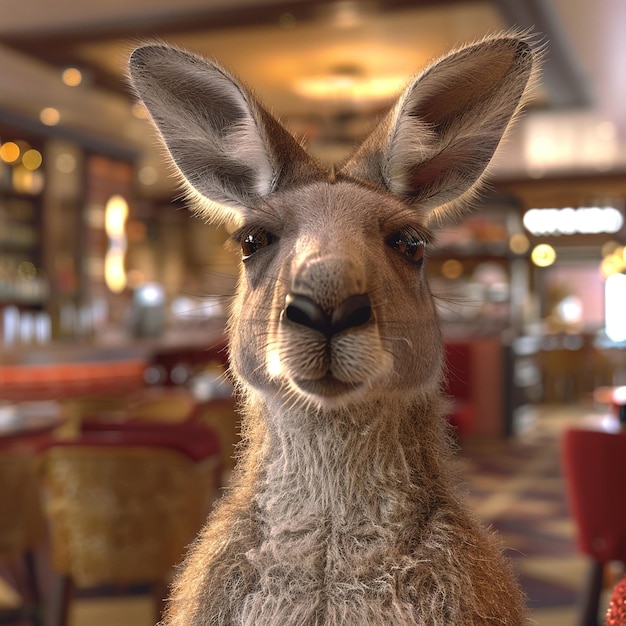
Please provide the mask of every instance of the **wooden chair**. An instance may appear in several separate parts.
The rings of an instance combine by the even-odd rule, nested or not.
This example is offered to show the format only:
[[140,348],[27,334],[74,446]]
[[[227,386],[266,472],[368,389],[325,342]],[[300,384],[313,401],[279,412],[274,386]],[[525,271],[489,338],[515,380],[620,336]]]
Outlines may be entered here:
[[611,433],[595,430],[571,429],[564,432],[562,455],[570,509],[577,528],[577,543],[579,550],[591,559],[590,573],[583,600],[579,626],[597,626],[599,609],[606,565],[615,560],[626,564],[626,432]]
[[50,526],[53,567],[59,575],[52,608],[52,626],[66,626],[74,588],[111,585],[124,587],[133,584],[149,584],[154,594],[156,613],[159,617],[172,568],[181,558],[185,548],[193,539],[204,523],[215,491],[215,466],[218,456],[213,453],[198,459],[198,441],[193,455],[187,454],[180,440],[170,445],[169,440],[151,434],[108,432],[83,434],[78,440],[59,442],[46,449],[41,456],[42,477],[47,497],[46,511]]
[[34,626],[38,626],[43,623],[42,604],[36,569],[35,550],[43,541],[45,525],[41,507],[35,462],[32,453],[21,450],[0,448],[0,505],[2,509],[0,515],[0,561],[22,566],[23,579],[23,592],[24,602],[18,607],[0,607],[0,624],[15,623],[23,624],[28,619]]

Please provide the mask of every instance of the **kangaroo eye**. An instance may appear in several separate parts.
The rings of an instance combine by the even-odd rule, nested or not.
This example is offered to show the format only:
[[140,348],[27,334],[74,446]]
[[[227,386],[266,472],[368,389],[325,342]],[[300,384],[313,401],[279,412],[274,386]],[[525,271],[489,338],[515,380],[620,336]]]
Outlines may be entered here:
[[268,246],[275,239],[269,232],[262,230],[254,230],[256,231],[249,232],[243,235],[241,239],[241,246],[244,261],[246,259],[259,250]]
[[393,233],[387,240],[387,244],[396,251],[411,262],[419,265],[422,263],[425,249],[425,242],[422,237],[418,234],[409,230]]

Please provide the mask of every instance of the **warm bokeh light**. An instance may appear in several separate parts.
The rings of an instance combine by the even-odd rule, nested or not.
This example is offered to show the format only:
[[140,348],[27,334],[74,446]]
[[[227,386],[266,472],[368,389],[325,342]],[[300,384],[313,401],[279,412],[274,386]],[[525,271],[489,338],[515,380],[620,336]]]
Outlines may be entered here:
[[18,265],[17,272],[19,277],[24,280],[32,280],[37,274],[37,270],[35,266],[32,262],[28,261],[24,261]]
[[49,126],[53,126],[57,125],[60,121],[60,114],[58,110],[52,107],[48,107],[41,110],[40,115],[40,121],[45,125]]
[[125,269],[125,250],[120,248],[110,248],[107,252],[105,258],[105,281],[108,288],[115,293],[119,293],[123,291],[127,283]]
[[442,275],[446,278],[452,280],[459,278],[463,273],[464,268],[461,262],[455,259],[450,259],[445,261],[442,265],[441,270]]
[[20,156],[20,148],[15,142],[9,141],[0,145],[0,159],[7,163],[12,163],[18,160]]
[[105,229],[108,236],[111,240],[125,238],[125,225],[128,214],[128,205],[125,199],[120,195],[113,195],[108,201],[105,208]]
[[539,244],[531,251],[531,259],[534,264],[539,267],[547,267],[553,264],[556,259],[556,252],[553,247],[548,244]]
[[109,199],[105,208],[105,230],[109,240],[109,247],[105,257],[105,264],[104,271],[106,284],[113,293],[121,293],[127,285],[127,278],[125,270],[125,258],[127,243],[125,228],[128,212],[128,204],[123,196],[116,194]]
[[601,252],[603,257],[613,254],[617,248],[621,247],[620,246],[619,242],[614,240],[610,240],[602,245]]
[[81,71],[77,68],[73,67],[70,67],[65,69],[62,73],[62,80],[65,85],[72,87],[76,87],[80,85],[83,80],[83,76]]
[[40,170],[33,171],[29,170],[21,164],[13,167],[11,179],[13,190],[17,192],[31,195],[35,195],[42,192],[43,190],[45,180],[42,171]]
[[613,248],[611,252],[605,255],[601,263],[600,270],[603,277],[607,278],[615,274],[626,271],[626,247],[617,245],[617,246]]
[[39,151],[34,149],[30,149],[23,154],[22,161],[22,165],[28,170],[33,171],[38,169],[42,165],[43,159],[42,155]]
[[528,238],[524,234],[520,233],[515,233],[510,237],[509,244],[509,249],[515,254],[521,255],[526,253],[530,247],[530,243]]

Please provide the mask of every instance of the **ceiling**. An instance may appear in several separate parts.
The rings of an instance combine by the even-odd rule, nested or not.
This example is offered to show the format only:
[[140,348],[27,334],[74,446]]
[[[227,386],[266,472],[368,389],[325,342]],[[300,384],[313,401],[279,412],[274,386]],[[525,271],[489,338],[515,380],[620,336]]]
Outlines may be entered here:
[[[497,173],[504,177],[543,176],[566,171],[594,172],[622,171],[626,164],[626,73],[622,67],[626,54],[626,4],[621,0],[384,0],[289,0],[177,0],[108,0],[107,4],[71,0],[22,0],[3,9],[0,24],[0,124],[79,140],[95,148],[137,158],[146,175],[143,179],[146,194],[161,193],[171,185],[148,123],[135,115],[125,77],[128,52],[141,41],[160,39],[217,59],[254,88],[261,99],[295,131],[308,139],[311,149],[324,161],[338,160],[390,103],[389,86],[395,92],[408,77],[451,48],[511,27],[534,30],[548,46],[543,76],[530,110],[499,156]],[[70,66],[80,68],[85,79],[78,87],[67,87],[61,80],[61,71]],[[59,112],[60,121],[54,128],[40,124],[40,110],[52,106]],[[376,84],[376,95],[368,88]]]

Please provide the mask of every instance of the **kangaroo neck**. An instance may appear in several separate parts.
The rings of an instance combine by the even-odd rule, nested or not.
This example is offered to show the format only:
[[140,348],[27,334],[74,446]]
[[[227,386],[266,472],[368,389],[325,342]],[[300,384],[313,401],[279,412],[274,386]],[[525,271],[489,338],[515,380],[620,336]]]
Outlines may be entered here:
[[[423,567],[411,555],[416,545],[421,545],[439,508],[450,511],[451,488],[442,466],[447,458],[444,429],[440,427],[439,407],[436,402],[415,403],[388,401],[348,411],[317,412],[290,410],[277,413],[264,409],[267,429],[257,450],[262,457],[255,498],[260,543],[245,553],[257,579],[257,587],[247,596],[240,623],[258,623],[258,614],[271,616],[271,623],[292,624],[414,624],[409,603],[397,597],[407,595],[402,582],[405,569]],[[377,588],[377,598],[362,604],[363,590]]]
[[447,445],[436,398],[423,398],[419,401],[391,401],[387,398],[381,402],[324,412],[312,409],[280,408],[266,404],[267,433],[265,442],[264,469],[257,501],[266,524],[283,523],[287,519],[295,523],[297,519],[324,519],[359,524],[364,518],[380,524],[394,524],[403,517],[406,507],[415,507],[416,497],[427,506],[432,493],[439,494],[448,481],[444,477],[449,470],[442,467]]

